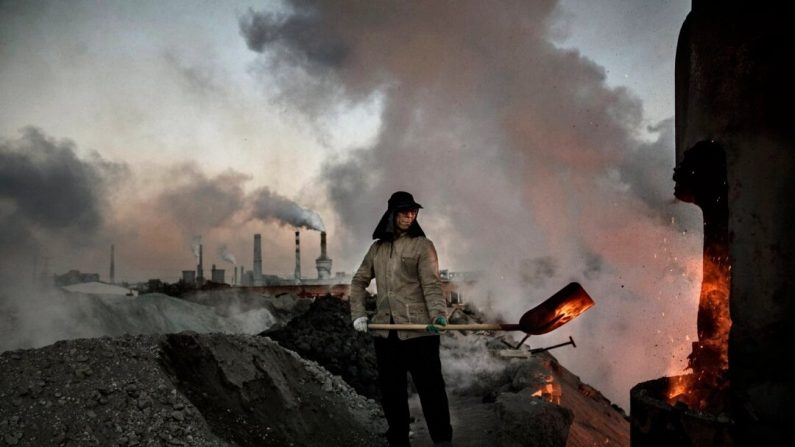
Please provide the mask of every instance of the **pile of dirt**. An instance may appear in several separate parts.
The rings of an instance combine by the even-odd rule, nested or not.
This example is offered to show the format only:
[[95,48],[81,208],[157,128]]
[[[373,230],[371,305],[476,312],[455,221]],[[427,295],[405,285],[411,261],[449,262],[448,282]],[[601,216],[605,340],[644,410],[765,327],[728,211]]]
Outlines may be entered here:
[[294,318],[282,328],[266,331],[259,335],[269,337],[285,347],[298,353],[303,357],[317,362],[333,374],[339,375],[361,395],[380,401],[375,353],[371,336],[354,330],[351,323],[349,302],[329,296],[317,298],[303,315]]
[[262,336],[184,333],[180,334],[70,340],[38,349],[7,351],[0,354],[0,441],[8,445],[30,446],[51,445],[91,445],[124,446],[147,445],[223,446],[350,445],[358,446],[381,445],[385,425],[377,405],[358,395],[348,385],[313,362],[307,361]]

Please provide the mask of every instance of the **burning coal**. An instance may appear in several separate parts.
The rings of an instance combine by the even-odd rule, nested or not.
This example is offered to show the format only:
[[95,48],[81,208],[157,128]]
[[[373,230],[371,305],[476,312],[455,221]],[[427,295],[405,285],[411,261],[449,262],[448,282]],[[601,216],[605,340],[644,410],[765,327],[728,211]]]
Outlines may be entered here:
[[253,216],[262,220],[272,220],[299,228],[305,228],[318,231],[325,231],[325,227],[321,218],[317,212],[303,207],[290,200],[271,191],[267,188],[261,188],[252,194],[253,200]]

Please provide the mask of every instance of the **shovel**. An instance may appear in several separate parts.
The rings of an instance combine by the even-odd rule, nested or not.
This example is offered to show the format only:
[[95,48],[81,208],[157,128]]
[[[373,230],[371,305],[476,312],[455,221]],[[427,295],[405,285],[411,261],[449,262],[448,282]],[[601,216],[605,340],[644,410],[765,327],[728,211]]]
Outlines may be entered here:
[[[567,323],[587,310],[595,303],[578,282],[572,282],[534,308],[524,313],[517,324],[492,323],[474,324],[449,324],[445,326],[435,326],[440,330],[522,331],[528,335],[538,335],[547,333]],[[425,331],[428,324],[382,324],[374,323],[368,325],[368,330],[394,330]]]

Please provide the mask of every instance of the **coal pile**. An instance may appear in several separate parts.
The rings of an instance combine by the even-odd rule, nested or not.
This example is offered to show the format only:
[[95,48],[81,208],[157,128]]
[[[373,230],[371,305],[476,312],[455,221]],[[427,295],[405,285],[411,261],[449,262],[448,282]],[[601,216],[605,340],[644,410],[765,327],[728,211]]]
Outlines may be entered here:
[[183,333],[176,334],[69,340],[37,349],[0,352],[0,444],[13,446],[84,445],[111,446],[325,446],[329,445],[374,446],[384,445],[385,424],[377,405],[358,394],[340,378],[330,374],[316,363],[303,359],[263,336]]
[[298,353],[304,358],[315,361],[332,373],[340,376],[361,395],[380,401],[375,353],[371,336],[354,330],[351,323],[349,302],[333,297],[327,296],[316,298],[306,313],[294,318],[283,328],[267,331],[260,334],[269,337],[285,347]]
[[105,338],[64,341],[39,349],[10,351],[0,353],[0,440],[6,445],[32,446],[85,445],[129,446],[144,445],[187,445],[216,446],[227,445],[211,432],[200,413],[174,386],[158,365],[157,336],[128,336],[117,339]]

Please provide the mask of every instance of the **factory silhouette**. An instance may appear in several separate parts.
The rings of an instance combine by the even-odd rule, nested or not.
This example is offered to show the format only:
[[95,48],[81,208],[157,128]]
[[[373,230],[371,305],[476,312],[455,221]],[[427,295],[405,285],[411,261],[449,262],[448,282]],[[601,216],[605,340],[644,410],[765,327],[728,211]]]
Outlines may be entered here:
[[195,270],[182,270],[181,282],[187,287],[200,288],[211,288],[226,285],[236,287],[257,288],[269,294],[292,293],[302,296],[316,296],[329,294],[347,298],[351,277],[343,272],[337,272],[332,276],[332,259],[327,256],[327,235],[325,231],[321,231],[320,250],[320,255],[316,260],[317,277],[303,277],[301,270],[301,258],[300,231],[295,231],[295,268],[293,277],[287,278],[264,273],[262,267],[262,239],[261,234],[255,234],[253,238],[253,265],[251,270],[247,270],[242,266],[234,265],[231,282],[227,283],[225,269],[217,269],[214,263],[210,270],[210,275],[209,279],[204,276],[203,253],[203,246],[199,244],[198,255],[198,264]]

